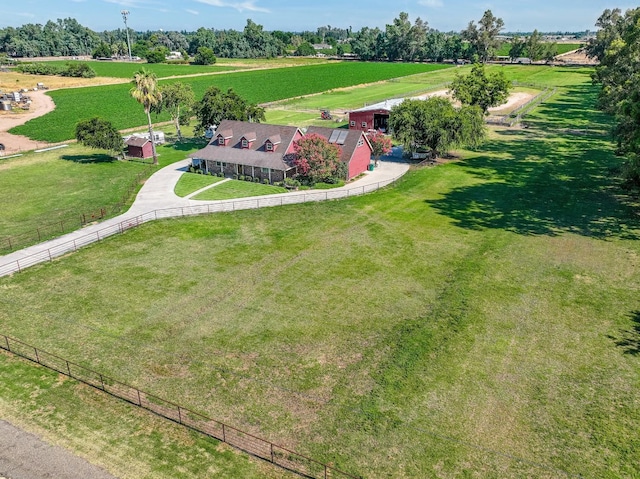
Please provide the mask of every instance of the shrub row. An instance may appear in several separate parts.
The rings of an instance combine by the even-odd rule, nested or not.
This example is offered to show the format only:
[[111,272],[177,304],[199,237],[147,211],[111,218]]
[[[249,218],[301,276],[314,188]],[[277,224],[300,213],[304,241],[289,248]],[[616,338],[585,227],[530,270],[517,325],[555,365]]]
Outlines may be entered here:
[[27,74],[40,75],[53,75],[69,77],[92,78],[96,76],[96,72],[86,63],[82,62],[75,62],[73,63],[68,63],[64,66],[44,63],[33,63],[19,64],[16,68],[17,71]]

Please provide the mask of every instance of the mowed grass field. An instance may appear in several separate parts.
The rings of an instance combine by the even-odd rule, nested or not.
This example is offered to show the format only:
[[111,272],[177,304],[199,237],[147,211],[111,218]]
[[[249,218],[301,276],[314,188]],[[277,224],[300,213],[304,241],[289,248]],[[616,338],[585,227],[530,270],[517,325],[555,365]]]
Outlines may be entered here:
[[[561,54],[576,50],[584,46],[584,43],[556,43],[557,53]],[[508,56],[511,45],[510,43],[503,43],[497,51],[496,54],[498,56]]]
[[[62,230],[69,231],[81,227],[80,218],[83,213],[88,217],[104,208],[109,216],[116,214],[114,207],[122,201],[135,183],[138,175],[152,172],[148,164],[136,161],[118,161],[104,152],[90,149],[77,144],[71,144],[68,148],[39,153],[29,153],[19,157],[0,160],[0,255],[8,251],[10,242],[24,246],[38,241],[38,228],[41,240],[60,235]],[[183,159],[190,153],[203,145],[197,142],[184,142],[177,144],[168,144],[158,147],[160,167]],[[131,202],[135,192],[131,191]]]
[[[375,82],[417,73],[445,69],[446,65],[420,64],[361,63],[341,62],[337,63],[292,67],[183,78],[179,80],[191,84],[197,98],[201,98],[208,86],[217,86],[223,90],[231,88],[248,101],[258,103],[268,102],[360,84]],[[34,139],[53,142],[73,139],[75,125],[80,120],[97,116],[110,120],[119,130],[146,124],[146,117],[142,108],[130,95],[131,84],[116,84],[106,86],[59,90],[49,92],[57,106],[53,112],[10,130],[11,133],[24,135]],[[162,114],[154,117],[154,121],[167,121],[169,116]]]
[[[596,90],[589,82],[588,71],[547,69],[545,78],[563,87],[528,118],[529,129],[496,129],[478,152],[461,152],[461,161],[410,172],[400,184],[380,192],[348,200],[154,222],[61,259],[0,281],[0,331],[364,477],[634,477],[640,475],[640,353],[640,283],[637,203],[617,186],[619,162],[606,135],[610,120],[595,111]],[[55,432],[80,445],[93,439],[88,431]],[[46,408],[39,413],[11,410],[11,418],[44,417]],[[3,375],[11,379],[13,366],[3,361]],[[114,473],[131,478],[125,467],[115,466]],[[158,448],[169,439],[159,435]]]

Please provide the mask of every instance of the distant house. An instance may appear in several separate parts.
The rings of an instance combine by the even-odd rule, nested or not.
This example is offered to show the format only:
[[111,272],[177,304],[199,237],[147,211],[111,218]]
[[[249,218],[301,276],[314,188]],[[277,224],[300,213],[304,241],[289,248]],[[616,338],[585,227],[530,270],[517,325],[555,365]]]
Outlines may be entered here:
[[223,120],[218,126],[209,143],[206,147],[189,155],[194,166],[199,166],[207,172],[217,173],[222,172],[225,176],[242,175],[258,178],[262,181],[266,179],[272,182],[282,181],[287,177],[293,176],[297,170],[293,164],[294,142],[303,137],[302,133],[297,127],[274,125],[227,120]]
[[306,134],[317,134],[323,136],[331,143],[337,144],[341,148],[342,152],[341,161],[348,165],[348,171],[347,180],[351,180],[368,169],[370,163],[372,152],[372,148],[365,134],[361,131],[351,131],[343,129],[335,129],[324,127],[314,126],[310,126],[307,130]]
[[148,138],[144,137],[136,136],[130,136],[125,142],[127,149],[127,156],[137,158],[151,158],[153,155],[153,151],[151,142]]

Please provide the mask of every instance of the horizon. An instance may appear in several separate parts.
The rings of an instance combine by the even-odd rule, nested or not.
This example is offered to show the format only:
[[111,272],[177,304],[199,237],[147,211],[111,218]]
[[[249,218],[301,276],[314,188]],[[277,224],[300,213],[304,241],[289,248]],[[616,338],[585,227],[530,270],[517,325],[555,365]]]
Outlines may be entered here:
[[[615,5],[608,1],[588,1],[568,0],[559,4],[544,0],[533,5],[522,0],[496,0],[482,4],[465,0],[454,2],[447,0],[399,0],[397,8],[379,0],[371,0],[366,10],[353,4],[343,5],[337,0],[327,0],[321,5],[302,6],[289,0],[184,0],[178,8],[165,0],[29,0],[13,7],[14,11],[0,19],[0,28],[19,27],[28,24],[44,24],[58,19],[73,18],[82,25],[96,32],[116,30],[124,27],[121,10],[129,10],[128,25],[135,32],[156,31],[181,31],[192,32],[201,27],[217,30],[242,30],[249,19],[262,26],[265,31],[314,32],[320,27],[329,26],[357,31],[364,27],[383,29],[403,12],[407,12],[412,24],[419,16],[431,28],[444,32],[461,31],[472,21],[478,22],[485,10],[491,10],[494,15],[504,20],[505,26],[502,33],[526,33],[536,30],[547,33],[596,31],[595,22],[605,9],[619,8],[623,11],[636,7],[630,4]],[[336,23],[336,19],[350,19]]]

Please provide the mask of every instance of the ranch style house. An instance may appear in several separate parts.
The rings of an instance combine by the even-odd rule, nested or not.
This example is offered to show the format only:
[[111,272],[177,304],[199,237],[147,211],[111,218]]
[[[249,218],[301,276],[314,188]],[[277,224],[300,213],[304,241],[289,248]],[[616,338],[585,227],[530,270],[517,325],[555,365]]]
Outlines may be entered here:
[[[193,166],[215,174],[221,173],[225,176],[242,175],[258,178],[261,183],[266,179],[271,183],[279,182],[296,174],[296,168],[293,163],[295,156],[294,143],[303,137],[304,133],[296,127],[228,120],[223,120],[217,128],[208,145],[204,148],[189,155]],[[314,133],[325,137],[331,143],[338,144],[343,152],[341,158],[348,166],[348,181],[368,169],[372,150],[370,144],[363,132],[310,126],[306,134]]]

